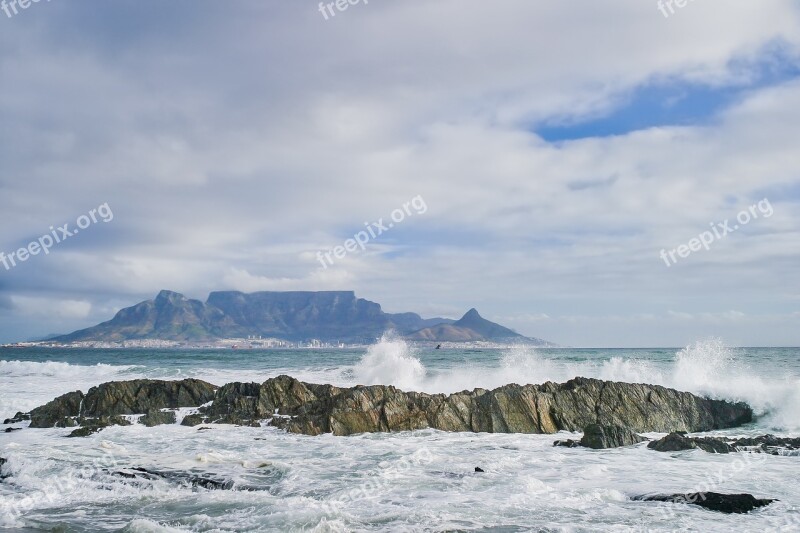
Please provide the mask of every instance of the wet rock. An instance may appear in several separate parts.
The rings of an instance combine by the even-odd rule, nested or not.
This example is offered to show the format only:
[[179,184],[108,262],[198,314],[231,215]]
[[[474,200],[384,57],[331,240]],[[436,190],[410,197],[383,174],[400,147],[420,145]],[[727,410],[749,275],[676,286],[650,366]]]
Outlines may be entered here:
[[9,433],[22,430],[24,428],[17,428],[13,427],[11,428],[7,428],[3,431],[6,433]]
[[7,473],[5,471],[5,466],[7,462],[8,461],[4,458],[0,457],[0,480],[3,480],[11,476]]
[[765,435],[752,438],[741,438],[734,441],[731,445],[738,451],[744,451],[764,453],[769,453],[775,455],[800,455],[800,438],[782,438],[771,435]]
[[3,422],[4,425],[14,424],[30,420],[30,415],[25,413],[17,412],[12,418],[6,419]]
[[75,423],[81,426],[73,431],[67,437],[86,437],[98,432],[108,427],[116,425],[125,426],[130,426],[131,422],[122,416],[118,416],[91,418],[79,418]]
[[638,496],[633,500],[644,501],[667,502],[697,505],[710,510],[729,514],[734,513],[747,513],[757,508],[766,506],[778,500],[772,499],[758,499],[749,494],[724,494],[712,492],[706,492],[702,493],[692,493],[682,494]]
[[479,473],[483,473],[485,472],[482,468],[478,467],[475,467],[474,472]]
[[[259,426],[265,420],[290,432],[311,435],[326,433],[341,435],[371,432],[404,431],[431,428],[446,431],[512,433],[554,433],[561,430],[579,431],[593,424],[628,428],[633,433],[677,430],[702,431],[734,427],[752,420],[752,411],[747,405],[708,399],[658,386],[609,382],[578,377],[563,384],[523,385],[510,384],[493,390],[477,389],[448,395],[405,392],[391,386],[359,386],[348,388],[304,383],[288,376],[280,376],[261,383],[229,383],[215,392],[213,385],[197,380],[170,382],[147,380],[108,383],[91,389],[85,396],[78,392],[63,396],[32,412],[32,427],[51,427],[59,423],[69,424],[79,417],[146,413],[167,408],[194,407],[212,402],[197,414],[185,417],[181,424],[189,426],[212,423]],[[632,436],[611,434],[610,438],[628,442]]]
[[119,415],[129,415],[142,414],[163,409],[173,409],[183,407],[197,407],[213,400],[217,387],[204,381],[193,379],[187,379],[182,381],[138,380],[105,383],[90,389],[85,395],[80,391],[72,392],[59,397],[45,405],[30,412],[32,428],[73,427],[77,425],[77,419],[82,418],[112,417]]
[[174,411],[169,411],[151,410],[139,419],[139,423],[140,423],[148,427],[153,427],[158,425],[175,424],[177,420],[176,415]]
[[555,440],[553,446],[558,447],[565,447],[570,448],[581,447],[581,442],[571,439],[567,439],[565,440]]
[[658,440],[649,443],[647,448],[662,452],[670,452],[696,449],[698,448],[710,453],[727,453],[736,452],[735,448],[722,439],[710,437],[690,437],[685,434],[676,432],[673,432]]
[[[234,481],[227,479],[214,477],[209,474],[177,471],[147,469],[139,467],[129,469],[109,472],[110,474],[128,479],[153,480],[161,479],[187,486],[197,487],[212,490],[232,490],[235,486]],[[250,487],[244,486],[239,488],[243,490],[254,490]]]
[[71,420],[76,417],[80,416],[80,409],[83,402],[84,396],[81,391],[75,391],[63,395],[46,404],[31,411],[30,416],[31,421],[30,428],[48,428],[55,427],[59,424],[63,427],[69,427],[66,420]]
[[580,442],[580,446],[596,449],[606,449],[633,445],[647,440],[628,428],[622,426],[591,424],[584,429],[584,434]]

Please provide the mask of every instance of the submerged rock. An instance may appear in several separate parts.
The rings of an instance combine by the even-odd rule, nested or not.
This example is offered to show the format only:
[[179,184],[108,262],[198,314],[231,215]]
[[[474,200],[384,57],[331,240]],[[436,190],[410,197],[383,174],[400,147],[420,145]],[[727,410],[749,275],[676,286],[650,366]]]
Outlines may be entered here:
[[4,471],[7,460],[4,458],[0,457],[0,480],[3,480],[11,476],[9,475],[11,474],[6,474]]
[[280,376],[261,383],[230,383],[216,390],[213,385],[197,380],[171,382],[148,380],[109,383],[93,388],[84,396],[81,392],[69,393],[31,412],[31,427],[69,426],[81,418],[146,413],[167,408],[207,406],[183,419],[182,424],[189,426],[212,423],[258,426],[264,421],[293,433],[349,435],[359,433],[417,430],[431,428],[444,431],[514,433],[553,433],[563,430],[576,432],[594,424],[628,428],[623,436],[612,431],[608,442],[633,442],[635,432],[704,431],[733,427],[752,421],[752,410],[745,404],[709,399],[655,385],[617,383],[578,377],[563,384],[522,385],[510,384],[493,390],[477,389],[448,395],[404,392],[392,386],[377,385],[346,388],[301,382],[288,376]]
[[621,426],[602,426],[598,424],[591,424],[584,429],[584,434],[580,442],[580,446],[596,449],[603,449],[620,447],[633,445],[647,440],[628,428]]
[[11,418],[3,420],[3,425],[8,425],[30,420],[30,415],[25,413],[18,412]]
[[684,434],[676,432],[673,432],[658,440],[649,443],[648,448],[658,451],[663,452],[681,451],[699,448],[710,453],[729,453],[736,450],[722,439],[710,437],[690,437]]
[[749,494],[723,494],[712,492],[702,492],[682,494],[638,496],[633,500],[644,501],[667,502],[698,505],[699,506],[714,511],[725,513],[746,513],[760,507],[766,506],[778,500],[772,499],[758,499]]
[[800,438],[783,438],[767,435],[749,438],[734,439],[721,437],[691,437],[681,432],[673,432],[662,438],[648,444],[648,448],[663,452],[680,451],[694,449],[701,449],[710,453],[731,453],[744,451],[762,453],[794,455],[800,455]]
[[77,419],[76,424],[81,426],[70,433],[67,437],[86,437],[98,432],[107,427],[116,425],[125,426],[131,425],[131,422],[122,416],[113,416],[109,417],[105,416],[100,416],[102,417],[87,419],[88,418],[81,418]]
[[151,410],[138,420],[140,423],[148,427],[153,427],[158,425],[175,424],[177,420],[175,411],[169,411]]

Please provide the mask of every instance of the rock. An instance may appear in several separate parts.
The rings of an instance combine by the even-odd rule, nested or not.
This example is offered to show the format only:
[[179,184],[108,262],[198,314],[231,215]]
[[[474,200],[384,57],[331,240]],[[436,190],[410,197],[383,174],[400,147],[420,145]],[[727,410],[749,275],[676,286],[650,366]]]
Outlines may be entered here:
[[217,387],[201,380],[187,379],[180,381],[138,380],[105,383],[90,389],[86,395],[79,391],[69,393],[59,397],[45,405],[30,412],[32,428],[67,427],[74,427],[78,418],[94,418],[104,416],[128,415],[141,414],[168,408],[195,407],[213,400]]
[[711,437],[690,437],[682,433],[673,432],[658,440],[649,443],[647,448],[662,452],[670,452],[687,450],[699,448],[710,453],[730,453],[737,450],[722,439]]
[[17,428],[11,427],[13,428],[7,428],[3,431],[6,433],[9,433],[22,430],[24,428]]
[[66,420],[70,420],[74,417],[80,416],[80,409],[83,402],[84,396],[81,391],[75,391],[63,395],[46,404],[31,411],[30,416],[31,421],[30,428],[45,428],[56,427],[59,423],[63,424],[59,427],[66,427]]
[[25,413],[17,412],[14,417],[4,420],[3,424],[6,425],[18,423],[30,420],[30,415]]
[[627,446],[640,443],[647,440],[628,428],[620,426],[602,426],[598,424],[591,424],[584,429],[584,434],[579,445],[594,449],[603,449]]
[[[230,383],[215,391],[213,385],[197,380],[172,382],[145,380],[107,383],[91,389],[85,396],[79,392],[63,396],[33,411],[31,427],[51,427],[58,424],[69,425],[79,418],[147,413],[167,408],[207,406],[183,419],[182,425],[190,426],[211,423],[259,426],[263,420],[294,433],[347,435],[370,432],[404,431],[431,428],[445,431],[511,433],[553,433],[563,430],[575,432],[594,424],[627,428],[630,433],[678,430],[701,431],[734,427],[752,420],[752,411],[746,404],[712,400],[654,385],[616,383],[578,377],[563,384],[523,385],[510,384],[493,390],[477,389],[448,395],[404,392],[392,386],[359,386],[348,388],[304,383],[288,376],[280,376],[261,383]],[[613,429],[606,438],[610,441],[630,442],[636,438]]]
[[581,442],[570,439],[564,440],[556,440],[552,446],[559,447],[565,447],[570,448],[581,447]]
[[484,473],[485,471],[479,467],[475,467],[474,472],[479,473]]
[[710,510],[725,513],[746,513],[760,507],[766,506],[778,500],[772,499],[758,499],[749,494],[723,494],[711,492],[706,492],[702,493],[694,493],[667,495],[636,496],[633,500],[680,503],[697,505]]
[[785,454],[790,455],[798,455],[798,450],[800,450],[800,438],[782,438],[771,435],[765,435],[752,438],[741,438],[733,442],[732,445],[737,451],[746,451],[764,453],[769,453],[775,455]]
[[0,457],[0,480],[3,480],[11,476],[8,474],[4,472],[7,461],[5,458]]
[[175,411],[169,411],[151,410],[138,420],[140,423],[148,427],[153,427],[158,425],[175,424],[177,420]]
[[131,422],[121,416],[115,416],[109,417],[103,416],[96,418],[79,418],[76,423],[82,426],[74,430],[67,436],[70,437],[85,437],[98,432],[107,427],[115,425],[126,426],[130,426]]

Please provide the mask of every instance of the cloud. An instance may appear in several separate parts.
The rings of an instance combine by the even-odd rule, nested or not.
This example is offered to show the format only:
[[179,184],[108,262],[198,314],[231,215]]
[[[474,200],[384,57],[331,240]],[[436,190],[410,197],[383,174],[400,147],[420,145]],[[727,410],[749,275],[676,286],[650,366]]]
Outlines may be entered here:
[[[753,317],[776,315],[797,299],[796,269],[800,239],[796,136],[800,115],[800,84],[794,76],[761,77],[765,63],[785,74],[800,65],[800,23],[797,4],[784,0],[724,5],[710,0],[665,21],[654,5],[640,2],[561,4],[514,0],[502,5],[451,0],[369,4],[324,23],[314,4],[167,5],[147,1],[109,5],[46,4],[8,22],[0,38],[4,98],[0,100],[0,251],[13,251],[54,224],[70,220],[105,201],[114,207],[114,223],[61,244],[46,257],[0,274],[0,302],[10,296],[90,303],[84,326],[110,317],[101,313],[151,297],[162,287],[201,297],[212,290],[295,290],[352,289],[394,311],[447,311],[453,317],[476,305],[487,316],[515,317],[520,332],[571,344],[685,343],[727,322],[669,320],[669,332],[646,325],[674,309],[698,318],[727,309],[747,309],[747,316],[721,332],[757,344],[788,336],[778,327],[753,326]],[[676,88],[665,99],[681,99],[687,84],[704,89],[718,105],[712,116],[698,112],[683,122],[553,143],[536,133],[545,124],[583,124],[601,116],[617,121],[641,90],[654,86]],[[667,269],[658,255],[746,207],[766,189],[776,214]],[[410,218],[359,253],[323,270],[313,255],[339,243],[416,195],[422,195],[430,209],[424,216]],[[37,327],[49,334],[63,310],[41,306]],[[18,325],[6,320],[0,339],[16,340]],[[732,87],[749,89],[723,99]]]
[[58,300],[42,297],[11,296],[11,302],[13,303],[15,311],[24,315],[41,316],[58,319],[66,319],[85,318],[90,314],[92,306],[90,302],[78,300]]

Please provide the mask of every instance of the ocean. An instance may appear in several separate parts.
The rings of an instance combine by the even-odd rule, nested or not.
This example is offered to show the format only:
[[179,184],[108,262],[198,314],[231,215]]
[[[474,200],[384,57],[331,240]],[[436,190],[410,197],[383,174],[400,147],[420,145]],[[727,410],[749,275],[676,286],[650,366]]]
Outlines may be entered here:
[[[8,461],[3,471],[12,475],[0,484],[0,529],[14,531],[238,532],[243,531],[466,531],[495,532],[800,531],[800,456],[738,453],[723,456],[699,451],[661,453],[639,446],[606,450],[552,447],[556,439],[579,438],[579,434],[538,435],[447,433],[431,430],[343,437],[290,435],[274,428],[211,426],[209,430],[170,425],[112,427],[86,438],[65,438],[70,429],[28,429],[0,434],[0,456]],[[519,383],[562,382],[577,376],[638,383],[658,384],[717,398],[749,402],[759,417],[747,427],[710,433],[729,436],[774,435],[800,437],[800,348],[731,348],[716,340],[702,341],[683,349],[624,349],[448,348],[417,347],[387,337],[373,346],[357,349],[226,350],[75,349],[0,348],[0,420],[41,405],[61,394],[114,380],[201,378],[217,385],[233,381],[262,381],[284,373],[309,382],[342,385],[391,384],[408,391],[449,392]],[[705,491],[747,493],[780,500],[748,515],[724,515],[688,505],[638,502],[630,498],[643,494]],[[113,472],[137,467],[173,473],[173,478],[129,479]],[[221,481],[225,489],[200,488],[186,481],[193,476]]]

